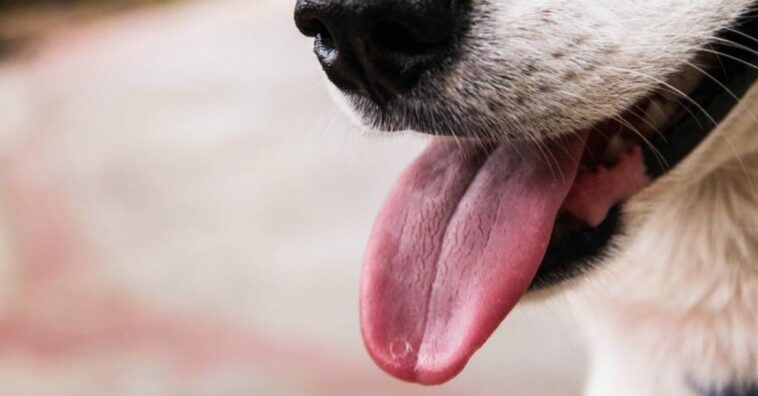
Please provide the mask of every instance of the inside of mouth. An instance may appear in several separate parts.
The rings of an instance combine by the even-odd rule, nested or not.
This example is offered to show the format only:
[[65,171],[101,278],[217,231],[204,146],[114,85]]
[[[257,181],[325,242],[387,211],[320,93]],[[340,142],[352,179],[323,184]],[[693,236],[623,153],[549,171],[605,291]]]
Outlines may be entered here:
[[666,130],[681,120],[691,111],[681,98],[682,94],[690,94],[699,86],[704,76],[704,68],[708,68],[712,60],[704,56],[696,62],[703,67],[690,67],[671,77],[669,84],[654,91],[617,116],[600,122],[591,128],[574,185],[556,220],[551,242],[557,242],[564,236],[578,230],[598,227],[608,216],[614,205],[627,198],[646,186],[650,181],[644,166],[643,149],[651,150],[662,167],[667,167],[666,159],[656,151],[651,141],[655,139],[665,139]]

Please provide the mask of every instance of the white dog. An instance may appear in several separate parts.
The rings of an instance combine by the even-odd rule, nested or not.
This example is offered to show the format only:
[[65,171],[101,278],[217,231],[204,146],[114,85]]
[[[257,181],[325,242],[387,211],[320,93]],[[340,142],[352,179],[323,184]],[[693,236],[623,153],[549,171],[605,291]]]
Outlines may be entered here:
[[758,120],[751,110],[758,108],[758,85],[753,88],[758,40],[753,39],[752,0],[298,0],[294,19],[302,32],[315,38],[315,52],[333,86],[336,99],[362,124],[386,131],[409,129],[439,136],[400,178],[380,214],[366,253],[361,301],[362,329],[367,348],[379,366],[399,378],[426,384],[443,383],[457,374],[520,299],[569,292],[595,343],[588,395],[758,395]]

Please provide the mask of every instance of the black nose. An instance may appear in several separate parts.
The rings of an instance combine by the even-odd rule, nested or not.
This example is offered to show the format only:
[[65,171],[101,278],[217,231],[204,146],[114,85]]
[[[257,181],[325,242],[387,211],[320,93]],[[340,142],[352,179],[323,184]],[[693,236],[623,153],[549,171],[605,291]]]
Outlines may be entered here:
[[329,79],[343,91],[362,91],[380,105],[386,104],[393,96],[405,93],[414,87],[423,73],[439,62],[451,51],[454,33],[458,30],[460,0],[297,0],[295,12],[295,21],[300,31],[310,37],[315,37],[314,50]]

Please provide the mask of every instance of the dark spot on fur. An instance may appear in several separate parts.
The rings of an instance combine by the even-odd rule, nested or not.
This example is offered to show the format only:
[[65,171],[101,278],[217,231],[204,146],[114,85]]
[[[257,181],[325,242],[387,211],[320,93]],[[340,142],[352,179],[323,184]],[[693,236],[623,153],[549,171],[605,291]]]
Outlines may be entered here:
[[552,53],[551,54],[552,57],[556,59],[560,59],[566,56],[566,53],[560,50],[559,50]]
[[538,70],[536,66],[533,64],[527,64],[525,68],[524,74],[527,76],[530,76],[534,74]]
[[509,83],[513,80],[513,76],[507,73],[497,73],[496,76],[498,80],[498,83],[505,85],[509,85]]
[[571,48],[575,47],[580,46],[586,43],[588,39],[588,37],[586,36],[577,36],[570,45]]
[[600,50],[602,54],[610,56],[619,52],[619,46],[616,44],[610,44],[603,46]]
[[553,17],[553,13],[552,10],[548,9],[543,9],[539,12],[540,16],[540,21],[545,24],[552,25],[550,24],[555,24],[555,21]]
[[571,70],[565,73],[564,78],[568,81],[570,81],[575,80],[578,76],[577,72],[573,70]]

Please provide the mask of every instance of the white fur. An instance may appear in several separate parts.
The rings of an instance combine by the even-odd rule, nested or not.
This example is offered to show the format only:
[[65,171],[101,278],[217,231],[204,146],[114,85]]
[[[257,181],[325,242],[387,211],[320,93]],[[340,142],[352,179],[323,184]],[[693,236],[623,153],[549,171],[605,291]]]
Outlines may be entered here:
[[615,255],[584,281],[575,296],[578,308],[589,327],[594,349],[594,368],[588,391],[591,396],[628,394],[639,395],[692,395],[699,389],[717,389],[736,384],[755,384],[758,379],[758,140],[758,121],[753,111],[758,108],[758,84],[733,112],[690,157],[651,187],[632,199],[626,207],[628,230]]
[[682,70],[712,37],[748,10],[753,0],[467,0],[472,2],[471,31],[461,39],[458,60],[442,70],[424,75],[416,89],[389,106],[389,111],[379,118],[377,108],[364,98],[332,90],[338,101],[350,107],[364,124],[382,129],[413,129],[429,133],[469,134],[537,138],[576,131],[628,108],[672,75]]

